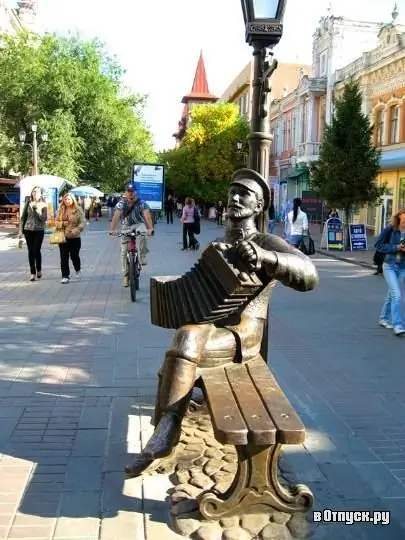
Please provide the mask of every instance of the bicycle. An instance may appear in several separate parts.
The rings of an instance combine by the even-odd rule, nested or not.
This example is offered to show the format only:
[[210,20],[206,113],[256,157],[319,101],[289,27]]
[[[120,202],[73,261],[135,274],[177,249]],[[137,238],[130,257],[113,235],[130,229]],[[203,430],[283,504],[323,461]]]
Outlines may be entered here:
[[125,230],[120,233],[114,233],[113,236],[121,237],[124,236],[129,238],[128,245],[127,257],[128,263],[128,278],[131,298],[132,302],[136,302],[136,291],[139,290],[139,280],[142,267],[140,261],[139,255],[136,243],[136,236],[147,235],[145,233],[131,229],[128,230]]

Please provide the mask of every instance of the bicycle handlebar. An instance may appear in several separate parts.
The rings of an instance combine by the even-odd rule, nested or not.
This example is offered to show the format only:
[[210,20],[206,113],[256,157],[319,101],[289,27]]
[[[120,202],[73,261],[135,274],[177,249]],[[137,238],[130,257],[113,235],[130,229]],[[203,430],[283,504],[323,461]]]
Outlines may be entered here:
[[133,236],[147,236],[147,233],[145,232],[129,230],[130,231],[123,231],[119,233],[117,232],[110,232],[110,235],[113,236],[119,237],[126,236],[128,237]]

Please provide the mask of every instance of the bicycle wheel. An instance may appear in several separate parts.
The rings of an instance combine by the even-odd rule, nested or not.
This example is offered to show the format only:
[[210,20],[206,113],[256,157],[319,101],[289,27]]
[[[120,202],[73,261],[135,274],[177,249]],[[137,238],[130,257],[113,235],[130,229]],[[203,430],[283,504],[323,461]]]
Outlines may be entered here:
[[135,271],[134,257],[130,255],[129,262],[129,275],[128,273],[129,282],[130,294],[132,302],[136,302],[136,292]]
[[139,281],[141,269],[141,264],[140,266],[138,257],[137,253],[134,257],[134,268],[135,282],[135,286],[136,290],[139,290]]

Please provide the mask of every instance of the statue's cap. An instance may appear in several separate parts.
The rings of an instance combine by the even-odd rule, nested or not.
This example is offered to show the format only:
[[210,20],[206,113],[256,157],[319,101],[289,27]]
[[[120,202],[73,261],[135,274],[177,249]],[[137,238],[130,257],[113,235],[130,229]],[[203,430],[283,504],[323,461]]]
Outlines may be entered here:
[[269,208],[270,200],[270,189],[264,177],[257,172],[251,169],[243,168],[236,171],[232,177],[231,181],[231,185],[234,184],[241,185],[248,189],[248,190],[257,194],[263,198],[264,204],[263,211],[265,211]]

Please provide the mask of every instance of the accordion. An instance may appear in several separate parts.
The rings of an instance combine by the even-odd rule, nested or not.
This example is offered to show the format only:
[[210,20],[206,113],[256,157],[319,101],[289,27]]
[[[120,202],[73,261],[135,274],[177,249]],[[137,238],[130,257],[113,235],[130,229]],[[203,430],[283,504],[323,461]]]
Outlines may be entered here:
[[[152,324],[166,329],[175,329],[188,324],[196,324],[211,323],[241,312],[244,308],[263,288],[263,284],[255,273],[250,273],[245,269],[232,256],[232,248],[225,252],[218,251],[213,245],[209,245],[203,252],[200,258],[193,268],[182,276],[164,276],[151,278],[150,285],[151,317]],[[244,280],[239,277],[243,271],[249,278]]]

